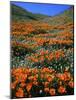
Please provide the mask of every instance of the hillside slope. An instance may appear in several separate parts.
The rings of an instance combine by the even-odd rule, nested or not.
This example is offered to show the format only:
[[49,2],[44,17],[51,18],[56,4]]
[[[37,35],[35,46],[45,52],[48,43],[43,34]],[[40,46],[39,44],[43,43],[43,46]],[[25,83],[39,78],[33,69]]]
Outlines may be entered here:
[[48,16],[40,14],[34,14],[30,12],[29,12],[26,10],[20,7],[13,4],[11,4],[11,16],[12,20],[18,21],[21,20],[19,21],[26,20],[41,20],[45,18],[45,17],[49,17]]
[[72,5],[72,7],[64,11],[57,15],[50,18],[51,17],[43,19],[44,22],[48,22],[50,24],[57,25],[57,24],[61,25],[62,24],[66,24],[68,22],[73,22],[74,17],[73,19],[74,15],[74,7]]

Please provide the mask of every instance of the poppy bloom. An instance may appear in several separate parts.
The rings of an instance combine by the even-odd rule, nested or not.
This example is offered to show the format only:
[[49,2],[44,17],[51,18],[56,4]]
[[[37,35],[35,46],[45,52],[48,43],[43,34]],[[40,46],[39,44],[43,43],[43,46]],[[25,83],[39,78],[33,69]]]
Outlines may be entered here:
[[44,88],[45,93],[46,92],[49,92],[49,88]]
[[72,88],[74,88],[74,83],[75,82],[71,81],[67,84]]
[[29,92],[30,91],[32,87],[32,83],[28,83],[26,86],[26,90]]
[[25,74],[21,73],[19,76],[18,80],[21,82],[24,82],[27,78],[27,74]]
[[48,82],[52,82],[53,78],[50,76],[48,76],[47,79]]
[[64,72],[65,81],[66,81],[70,80],[71,76],[69,72]]
[[42,80],[44,78],[44,74],[42,74],[40,76]]
[[65,87],[61,86],[60,86],[58,90],[59,94],[60,92],[61,94],[66,93],[66,91]]
[[22,88],[18,88],[18,89],[16,93],[16,97],[24,97],[24,92]]
[[31,71],[35,74],[39,73],[38,72],[38,69],[36,68],[35,68]]
[[23,81],[20,85],[21,87],[25,87],[26,85]]
[[38,83],[37,81],[33,81],[33,85],[36,85],[37,87]]
[[48,87],[49,83],[50,82],[44,82],[44,87]]
[[16,85],[17,85],[17,81],[15,81],[9,85],[12,87],[10,88],[15,89]]
[[59,74],[61,73],[57,74],[57,76],[60,80],[64,81],[65,77],[64,74]]
[[56,52],[55,55],[57,60],[58,59],[60,58],[60,52]]
[[49,91],[50,95],[52,95],[52,96],[56,94],[54,87],[53,89],[52,87]]

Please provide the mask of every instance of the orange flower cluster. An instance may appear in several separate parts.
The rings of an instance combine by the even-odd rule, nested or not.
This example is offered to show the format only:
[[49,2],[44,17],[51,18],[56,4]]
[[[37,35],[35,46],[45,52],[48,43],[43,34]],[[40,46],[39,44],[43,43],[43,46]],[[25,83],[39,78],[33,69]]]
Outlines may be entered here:
[[11,41],[11,46],[14,47],[24,48],[27,49],[25,48],[30,49],[35,49],[33,48],[38,47],[38,45],[36,43],[32,44],[26,43],[22,43],[14,41]]
[[27,58],[33,62],[39,62],[40,61],[41,62],[45,60],[51,61],[55,59],[55,60],[59,60],[62,56],[63,59],[65,56],[65,52],[60,49],[60,50],[55,51],[51,52],[50,52],[47,50],[39,50],[41,51],[37,54],[38,53],[33,54]]
[[13,22],[15,23],[12,23],[12,35],[23,35],[21,34],[26,35],[28,34],[34,30],[33,25],[30,23],[26,23],[28,24],[21,22],[23,23],[19,22],[21,23],[17,22]]
[[64,31],[57,34],[57,38],[60,38],[69,40],[71,40],[69,39],[73,37],[73,33],[72,33],[68,31],[64,30]]
[[[57,44],[63,45],[64,44],[64,45],[70,45],[73,44],[73,41],[69,39],[66,40],[63,40],[63,38],[67,38],[68,37],[69,38],[68,36],[68,34],[65,35],[56,36],[56,38],[45,38],[45,37],[40,37],[39,38],[37,37],[37,38],[34,38],[34,41],[37,42],[37,43],[40,46],[44,45],[45,43],[46,45],[55,45],[56,44],[57,45]],[[48,35],[49,36],[49,35]],[[55,36],[55,35],[54,35]],[[70,36],[71,37],[71,36]],[[61,39],[61,40],[60,40]]]
[[[12,98],[20,98],[24,97],[28,98],[33,97],[49,96],[64,95],[74,94],[74,83],[73,70],[74,72],[73,65],[73,50],[74,52],[73,45],[73,30],[74,26],[72,22],[69,22],[62,25],[61,24],[57,25],[55,22],[55,25],[50,23],[46,23],[39,21],[29,21],[27,22],[14,22],[12,23],[11,36],[11,42],[12,50],[11,48],[12,53],[11,66],[12,66],[11,71],[11,90]],[[57,22],[59,20],[60,23],[60,20],[61,19],[57,18]],[[62,18],[63,20],[65,19],[63,18]],[[66,28],[67,26],[67,30]]]
[[68,23],[61,25],[56,25],[55,24],[54,29],[65,30],[66,30],[66,26],[67,28],[67,30],[72,29],[74,28],[74,24],[72,22],[68,22]]
[[[27,43],[25,44],[21,43],[17,43],[19,45],[25,47],[27,46],[27,48],[32,48],[32,49],[36,48],[40,46],[44,46],[49,45],[47,46],[52,45],[50,46],[54,45],[58,45],[56,44],[61,45],[71,45],[73,44],[73,40],[70,38],[73,38],[73,33],[72,33],[67,30],[66,32],[65,26],[68,26],[69,27],[74,25],[71,23],[69,23],[63,26],[62,24],[62,26],[58,26],[50,25],[46,23],[41,23],[36,21],[32,21],[30,22],[13,22],[12,25],[12,37],[13,35],[16,39],[20,36],[22,36]],[[55,33],[54,35],[53,31],[51,34],[50,31],[55,29],[62,29],[65,31]],[[43,30],[45,32],[43,32],[39,30]],[[16,43],[12,43],[14,44],[12,45],[16,45]],[[32,33],[32,37],[30,36]]]
[[19,22],[13,22],[12,25],[12,34],[15,35],[27,35],[34,31],[36,31],[40,29],[46,30],[53,29],[53,26],[51,26],[46,23],[34,22],[35,21],[31,22],[26,22],[28,23],[21,22],[23,23]]
[[[11,71],[12,78],[11,87],[12,90],[15,91],[14,97],[19,97],[17,98],[24,97],[29,97],[31,96],[32,98],[32,94],[31,92],[33,88],[33,86],[37,87],[41,87],[40,82],[44,88],[42,88],[44,89],[40,88],[40,92],[41,90],[45,92],[45,95],[48,94],[52,96],[55,95],[59,94],[63,95],[61,94],[66,94],[68,92],[67,87],[72,88],[73,90],[74,86],[73,78],[71,74],[71,73],[67,71],[68,72],[60,73],[57,72],[53,69],[45,67],[40,69],[35,68],[31,68],[25,67],[26,68],[22,67],[18,67],[20,68],[13,68]],[[58,88],[55,87],[54,84],[57,84],[59,85],[57,86]],[[38,92],[38,89],[36,89],[35,92]],[[55,83],[54,82],[55,80]],[[37,95],[38,97],[38,94]]]

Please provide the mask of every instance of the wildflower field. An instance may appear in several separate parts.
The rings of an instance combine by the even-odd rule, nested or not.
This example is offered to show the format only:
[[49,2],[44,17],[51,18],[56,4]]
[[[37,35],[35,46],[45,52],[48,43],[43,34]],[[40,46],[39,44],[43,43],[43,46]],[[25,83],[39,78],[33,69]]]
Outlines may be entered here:
[[[39,97],[54,96],[69,95],[73,95],[74,93],[74,50],[74,28],[73,17],[71,17],[67,14],[65,12],[63,17],[57,16],[55,18],[49,19],[49,22],[46,21],[48,20],[42,20],[44,21],[39,20],[21,21],[13,20],[11,24],[11,42],[10,40],[11,48],[11,97],[14,98],[21,98],[26,97],[24,98]],[[70,8],[72,9],[67,11],[68,12],[72,12],[74,8]],[[69,21],[65,21],[66,18]]]

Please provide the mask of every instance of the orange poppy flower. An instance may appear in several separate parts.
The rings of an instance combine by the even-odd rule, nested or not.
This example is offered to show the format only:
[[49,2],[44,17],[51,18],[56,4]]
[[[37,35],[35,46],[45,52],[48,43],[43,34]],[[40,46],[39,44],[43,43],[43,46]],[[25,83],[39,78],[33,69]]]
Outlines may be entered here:
[[36,68],[35,68],[31,71],[35,74],[39,73],[38,72],[38,69]]
[[72,88],[74,88],[74,83],[75,82],[71,81],[67,84]]
[[14,81],[14,82],[10,84],[11,88],[11,89],[15,89],[16,85],[17,85],[17,81]]
[[50,82],[44,82],[44,87],[48,87],[49,83]]
[[41,79],[45,78],[44,77],[44,74],[40,74]]
[[65,87],[61,86],[60,86],[58,90],[59,94],[60,92],[61,94],[66,93],[66,91]]
[[33,81],[33,85],[36,85],[37,87],[38,83],[37,81]]
[[18,89],[16,93],[16,97],[24,97],[24,92],[22,88],[18,88]]
[[23,81],[20,85],[20,86],[24,88],[26,85]]
[[64,78],[64,74],[58,74],[58,78],[63,81],[64,81],[65,77]]
[[29,76],[28,78],[31,82],[33,80],[34,76]]
[[19,80],[21,82],[25,82],[27,78],[27,74],[20,74],[19,77],[18,81]]
[[71,79],[71,74],[68,72],[64,72],[65,81],[67,81]]
[[56,94],[54,87],[53,89],[52,87],[49,91],[50,95],[52,95],[52,96]]
[[35,81],[37,81],[37,76],[34,76],[33,79]]
[[45,93],[46,92],[49,92],[49,88],[44,88]]
[[30,91],[32,87],[32,83],[28,83],[26,86],[27,91],[29,92]]
[[53,78],[50,76],[48,76],[47,79],[48,82],[52,82]]

